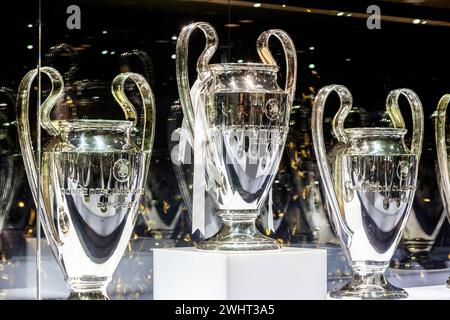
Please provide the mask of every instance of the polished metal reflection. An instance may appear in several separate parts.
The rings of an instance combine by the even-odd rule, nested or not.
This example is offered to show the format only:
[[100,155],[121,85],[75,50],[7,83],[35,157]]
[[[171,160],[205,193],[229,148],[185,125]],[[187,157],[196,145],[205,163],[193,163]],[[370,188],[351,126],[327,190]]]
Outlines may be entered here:
[[290,160],[289,169],[293,178],[293,186],[295,190],[295,196],[293,200],[299,209],[291,211],[290,223],[292,242],[298,242],[303,243],[312,242],[317,246],[321,246],[327,244],[339,244],[331,225],[331,220],[327,211],[326,204],[319,177],[319,173],[313,147],[311,133],[311,118],[312,102],[310,97],[305,100],[305,104],[294,109],[291,116],[291,123],[292,129],[289,133],[287,143],[287,149]]
[[[343,124],[352,104],[352,96],[346,87],[336,85],[324,87],[315,98],[313,113],[313,140],[322,180],[333,218],[335,228],[342,247],[345,251],[354,273],[352,280],[342,288],[331,292],[332,298],[389,299],[407,298],[406,292],[389,284],[385,278],[384,273],[399,242],[409,214],[416,186],[418,160],[420,156],[423,136],[423,115],[420,101],[414,93],[407,89],[394,90],[389,95],[387,101],[387,109],[396,128],[358,128],[344,129]],[[339,142],[327,157],[323,139],[322,119],[326,98],[335,91],[341,99],[341,106],[333,121],[333,130]],[[407,98],[413,111],[413,134],[411,150],[404,144],[404,137],[407,131],[398,106],[398,99],[402,94]]]
[[[32,83],[38,73],[36,69],[29,72],[22,81],[20,87],[17,113],[21,146],[27,173],[35,201],[39,204],[44,230],[54,255],[64,273],[71,290],[70,299],[107,299],[106,289],[129,241],[135,223],[149,165],[154,133],[154,99],[150,88],[143,77],[134,73],[122,73],[115,78],[112,84],[111,91],[124,112],[127,120],[89,120],[85,119],[55,120],[51,119],[51,110],[64,93],[63,79],[55,69],[43,66],[39,71],[50,78],[53,90],[40,108],[41,125],[52,137],[42,150],[40,173],[37,169],[35,156],[33,152],[28,119],[29,107],[29,95]],[[139,89],[142,99],[142,113],[139,117],[125,94],[124,85],[127,80],[133,81]]]
[[[437,155],[438,161],[439,183],[441,195],[443,200],[444,208],[447,214],[447,218],[450,220],[450,172],[448,167],[450,159],[447,147],[448,148],[449,137],[447,129],[447,109],[450,102],[450,94],[446,94],[439,101],[437,109],[437,117],[435,125],[435,132]],[[450,288],[450,277],[447,282],[447,287]]]
[[[177,76],[180,99],[192,136],[199,139],[200,133],[206,137],[206,158],[207,188],[215,202],[223,225],[216,236],[206,241],[199,242],[196,248],[210,250],[262,250],[279,249],[280,245],[275,241],[262,235],[255,227],[255,221],[267,197],[277,171],[288,130],[289,118],[296,82],[296,52],[293,42],[285,32],[280,30],[270,30],[261,34],[257,42],[257,50],[264,63],[240,63],[208,64],[218,45],[217,34],[212,26],[206,23],[200,22],[187,25],[179,35],[177,43]],[[202,30],[207,40],[205,49],[199,59],[197,66],[199,78],[190,94],[187,60],[189,39],[192,32],[197,28]],[[278,67],[268,48],[268,41],[273,34],[282,42],[287,62],[286,89],[282,90],[277,83]],[[204,121],[194,108],[194,106],[204,105]],[[195,131],[200,121],[204,124],[204,132]]]
[[402,242],[407,252],[407,256],[398,261],[393,261],[390,266],[394,268],[419,270],[422,269],[446,269],[446,261],[441,261],[434,259],[431,255],[431,251],[434,245],[436,239],[446,218],[446,214],[442,202],[440,193],[436,192],[439,188],[437,177],[439,175],[436,169],[436,153],[434,143],[430,142],[424,145],[424,148],[419,166],[417,187],[410,215],[403,234]]

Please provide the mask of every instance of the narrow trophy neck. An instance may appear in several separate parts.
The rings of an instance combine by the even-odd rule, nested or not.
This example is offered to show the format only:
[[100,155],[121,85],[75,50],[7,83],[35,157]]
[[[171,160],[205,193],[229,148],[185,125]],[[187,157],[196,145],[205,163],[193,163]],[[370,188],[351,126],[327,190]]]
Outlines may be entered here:
[[228,224],[239,223],[243,223],[247,222],[250,223],[254,223],[259,214],[259,210],[219,210],[219,215],[224,223]]
[[214,92],[282,92],[277,83],[277,77],[278,67],[273,65],[257,64],[225,63],[227,64],[216,64],[210,65],[211,74],[213,75],[214,87]]
[[61,134],[60,134],[63,144],[69,148],[78,150],[79,151],[92,151],[101,150],[105,151],[112,150],[129,150],[131,147],[131,139],[132,121],[124,121],[106,120],[102,121],[96,120],[79,120],[75,121],[60,121]]
[[371,261],[354,261],[352,264],[352,269],[356,275],[362,276],[366,276],[377,275],[376,277],[378,277],[378,275],[383,275],[386,269],[389,265],[389,261],[385,262]]
[[224,211],[219,211],[219,215],[222,220],[223,224],[223,228],[227,229],[231,234],[240,235],[249,235],[257,233],[256,224],[256,219],[259,214],[259,210],[222,210]]
[[349,152],[353,154],[378,155],[390,155],[409,154],[404,145],[404,137],[407,131],[406,129],[396,128],[354,128],[345,130],[349,140],[350,148]]

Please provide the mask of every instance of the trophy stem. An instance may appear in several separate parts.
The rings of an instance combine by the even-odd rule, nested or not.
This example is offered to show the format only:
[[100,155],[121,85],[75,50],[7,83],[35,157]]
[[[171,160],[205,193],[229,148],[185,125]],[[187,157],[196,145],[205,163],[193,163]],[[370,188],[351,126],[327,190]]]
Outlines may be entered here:
[[206,250],[235,251],[248,251],[271,250],[277,250],[281,248],[280,244],[275,240],[263,235],[257,230],[255,222],[259,214],[259,210],[222,210],[218,212],[222,222],[222,226],[218,233],[213,237],[197,244],[197,249]]
[[68,300],[109,300],[109,297],[107,296],[106,289],[111,279],[107,277],[85,277],[81,278],[68,278],[67,281],[70,287],[71,291]]
[[343,286],[342,288],[333,290],[330,294],[331,297],[337,299],[361,299],[366,300],[376,299],[385,300],[404,299],[408,297],[408,294],[403,289],[395,287],[387,281],[384,273],[389,263],[369,261],[362,262],[355,262],[352,267],[354,275],[350,282]]

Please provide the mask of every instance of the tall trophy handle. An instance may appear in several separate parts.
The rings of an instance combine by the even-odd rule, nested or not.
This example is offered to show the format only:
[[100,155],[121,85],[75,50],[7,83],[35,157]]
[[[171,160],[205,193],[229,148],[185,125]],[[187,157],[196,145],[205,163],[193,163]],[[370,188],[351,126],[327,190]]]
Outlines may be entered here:
[[[445,94],[440,100],[438,104],[437,111],[437,118],[435,124],[435,133],[437,152],[438,164],[439,172],[441,173],[440,177],[444,192],[441,193],[445,196],[450,189],[450,180],[448,166],[447,150],[446,137],[446,114],[447,108],[450,103],[450,94]],[[447,208],[447,216],[450,220],[450,214]]]
[[218,37],[216,31],[209,23],[203,22],[196,22],[188,25],[183,28],[179,34],[176,46],[176,72],[178,89],[183,112],[184,116],[187,117],[189,127],[192,133],[193,131],[194,117],[194,112],[190,94],[190,89],[188,71],[188,48],[190,37],[193,31],[198,28],[203,32],[206,39],[205,47],[202,53],[197,60],[197,67],[198,77],[202,80],[209,69],[208,66],[211,58],[215,52],[218,46]]
[[421,101],[414,91],[407,89],[397,89],[390,92],[386,101],[386,107],[388,114],[396,128],[405,128],[405,123],[398,104],[398,100],[401,95],[404,95],[407,99],[410,105],[412,114],[413,128],[411,147],[409,151],[417,156],[417,162],[419,162],[421,154],[423,141],[424,119]]
[[[153,93],[148,83],[142,75],[130,72],[122,73],[116,76],[113,81],[111,86],[111,90],[114,97],[123,110],[127,120],[133,121],[135,130],[138,132],[138,136],[142,137],[140,141],[137,142],[138,147],[144,152],[151,152],[153,143],[155,127],[155,102]],[[137,116],[136,110],[126,95],[124,90],[125,88],[125,84],[128,79],[132,80],[136,85],[142,99],[142,113],[140,117]]]
[[[29,98],[32,82],[38,74],[38,69],[33,69],[26,74],[19,86],[17,102],[17,125],[19,140],[25,167],[32,194],[36,204],[40,207],[43,213],[43,222],[48,227],[43,229],[46,230],[51,234],[47,234],[48,238],[52,240],[51,243],[56,243],[58,246],[63,244],[53,223],[50,214],[46,209],[42,196],[40,196],[40,187],[38,181],[38,169],[32,143],[29,122]],[[50,134],[55,135],[58,133],[58,129],[50,120],[49,116],[51,108],[63,94],[64,85],[62,77],[55,69],[48,67],[42,67],[39,72],[47,75],[50,79],[52,83],[52,90],[38,111],[40,114],[41,124]]]
[[[347,226],[340,213],[341,212],[331,178],[331,172],[329,168],[323,134],[323,116],[325,104],[328,97],[332,92],[336,92],[339,96],[340,100],[340,107],[333,122],[333,129],[337,137],[340,142],[346,143],[348,139],[344,132],[343,124],[346,116],[352,105],[352,96],[350,92],[346,87],[339,85],[329,85],[320,90],[314,100],[314,106],[312,110],[312,135],[313,143],[319,170],[325,193],[331,208],[331,215],[334,221],[335,226],[342,230],[345,234],[339,239],[346,239],[352,236],[352,232]],[[339,229],[336,233],[340,233]]]
[[297,58],[296,49],[294,43],[289,35],[285,31],[278,29],[273,29],[262,32],[257,40],[257,52],[263,63],[273,65],[277,65],[277,63],[270,51],[269,46],[269,40],[272,35],[276,37],[282,44],[285,55],[286,63],[286,78],[285,91],[289,94],[291,105],[293,102],[295,93],[297,77]]

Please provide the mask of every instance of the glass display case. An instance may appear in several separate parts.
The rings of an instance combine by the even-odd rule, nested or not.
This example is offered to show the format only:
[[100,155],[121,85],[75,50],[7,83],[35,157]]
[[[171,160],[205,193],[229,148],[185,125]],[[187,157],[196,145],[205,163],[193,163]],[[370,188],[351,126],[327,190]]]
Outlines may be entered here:
[[[153,299],[153,249],[158,248],[191,247],[216,234],[226,220],[219,219],[217,199],[204,191],[205,231],[192,233],[197,226],[193,161],[180,161],[180,153],[192,160],[196,149],[186,147],[186,110],[177,85],[177,61],[185,58],[188,82],[193,85],[203,66],[196,61],[212,38],[210,30],[191,32],[188,53],[180,54],[180,32],[187,24],[204,21],[214,26],[218,41],[211,65],[232,65],[219,76],[216,85],[231,86],[248,74],[229,75],[244,65],[261,62],[261,43],[255,41],[266,30],[283,29],[296,45],[293,49],[271,40],[267,47],[279,68],[273,76],[282,88],[292,75],[284,56],[296,54],[294,93],[286,121],[285,145],[280,150],[279,165],[264,193],[256,222],[258,233],[277,247],[318,248],[327,250],[328,291],[341,287],[352,278],[352,269],[341,245],[323,184],[314,146],[311,119],[319,89],[331,84],[343,84],[353,92],[353,104],[343,125],[347,128],[364,127],[392,128],[396,125],[384,110],[386,96],[394,89],[411,88],[420,98],[424,115],[424,136],[415,193],[401,238],[386,272],[386,277],[392,285],[403,288],[437,288],[424,298],[450,298],[450,291],[443,291],[449,278],[450,230],[442,194],[441,172],[438,167],[435,129],[439,99],[450,92],[450,49],[441,43],[450,37],[450,6],[447,1],[321,1],[135,0],[73,0],[41,0],[37,1],[16,1],[9,12],[3,11],[0,21],[4,42],[0,57],[0,299]],[[340,144],[332,126],[340,102],[331,95],[323,116],[324,147],[327,153]],[[406,144],[410,145],[413,120],[406,99],[399,99],[399,105],[405,117]],[[269,95],[275,94],[264,86],[272,80],[266,69],[254,78],[265,79],[262,91]],[[210,120],[224,109],[208,106]],[[244,104],[244,99],[257,99],[239,96],[235,105]],[[236,108],[232,121],[239,121],[241,115]],[[84,276],[97,271],[98,277]],[[236,174],[229,179],[236,184]],[[230,183],[229,189],[240,188]]]

